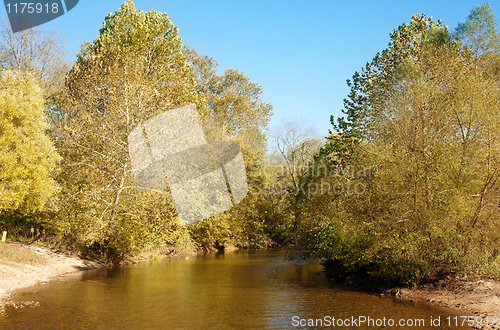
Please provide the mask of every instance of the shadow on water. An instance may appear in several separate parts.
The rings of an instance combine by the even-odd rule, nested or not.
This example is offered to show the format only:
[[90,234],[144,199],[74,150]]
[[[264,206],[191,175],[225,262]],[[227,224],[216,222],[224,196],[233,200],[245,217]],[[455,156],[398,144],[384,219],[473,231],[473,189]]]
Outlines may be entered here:
[[[424,303],[402,302],[338,285],[328,280],[318,262],[293,261],[285,260],[283,252],[278,250],[262,251],[239,251],[223,254],[212,254],[184,259],[167,259],[132,265],[91,270],[54,280],[47,284],[23,290],[16,296],[15,300],[35,300],[40,302],[40,307],[17,310],[7,309],[3,317],[0,316],[0,326],[5,328],[62,329],[108,329],[113,328],[136,329],[148,328],[173,329],[277,329],[304,328],[321,328],[318,320],[317,327],[300,327],[309,319],[321,319],[325,328],[331,328],[327,322],[332,319],[379,319],[410,320],[423,319],[426,325],[422,329],[430,327],[430,320],[440,317],[443,325],[445,318],[457,316],[457,310],[438,309]],[[361,326],[358,328],[385,328],[375,325],[371,327]],[[336,328],[354,328],[345,326]]]

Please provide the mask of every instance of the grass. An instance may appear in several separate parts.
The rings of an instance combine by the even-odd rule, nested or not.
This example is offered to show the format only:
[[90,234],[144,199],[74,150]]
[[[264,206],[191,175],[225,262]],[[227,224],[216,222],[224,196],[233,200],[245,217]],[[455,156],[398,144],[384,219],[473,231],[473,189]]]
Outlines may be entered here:
[[2,243],[0,243],[0,264],[19,263],[21,264],[38,265],[44,264],[48,261],[42,256],[29,249],[14,245]]

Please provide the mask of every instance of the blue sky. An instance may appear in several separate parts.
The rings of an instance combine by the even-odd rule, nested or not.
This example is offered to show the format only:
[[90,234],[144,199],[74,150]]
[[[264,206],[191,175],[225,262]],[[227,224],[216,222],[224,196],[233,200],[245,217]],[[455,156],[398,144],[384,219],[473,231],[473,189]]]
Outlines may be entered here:
[[[313,124],[320,136],[325,136],[330,128],[329,117],[341,115],[342,101],[349,91],[344,80],[349,78],[377,53],[387,47],[390,32],[404,22],[409,22],[412,14],[423,13],[441,20],[451,28],[464,21],[471,10],[481,0],[429,1],[350,1],[238,0],[229,1],[223,0],[135,0],[136,7],[145,11],[153,9],[168,13],[172,20],[179,28],[183,42],[203,54],[213,57],[218,61],[221,72],[230,67],[245,72],[253,82],[259,83],[263,89],[263,100],[273,104],[275,114],[270,125],[278,125],[282,119],[305,120]],[[43,25],[44,29],[56,28],[65,35],[71,60],[84,42],[94,40],[106,15],[117,10],[124,0],[80,0],[79,4],[65,15]],[[491,2],[494,13],[500,13],[500,2]],[[5,16],[5,9],[2,5],[0,15]]]

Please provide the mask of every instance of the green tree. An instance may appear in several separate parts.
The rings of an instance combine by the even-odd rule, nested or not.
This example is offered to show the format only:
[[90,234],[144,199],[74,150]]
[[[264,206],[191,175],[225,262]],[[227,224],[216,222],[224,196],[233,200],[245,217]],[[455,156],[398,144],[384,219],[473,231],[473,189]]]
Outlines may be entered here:
[[440,23],[422,15],[413,15],[411,23],[402,25],[392,33],[390,46],[378,55],[349,82],[351,92],[345,102],[346,120],[342,118],[335,123],[337,132],[329,137],[329,143],[323,149],[323,157],[333,165],[344,164],[368,167],[377,166],[376,176],[347,175],[342,179],[344,183],[361,182],[365,188],[362,194],[338,196],[331,213],[318,217],[316,228],[310,228],[311,246],[329,259],[335,260],[350,271],[365,270],[375,275],[401,283],[413,283],[441,271],[490,271],[491,276],[498,276],[498,231],[494,225],[498,220],[496,200],[498,195],[500,129],[498,81],[487,67],[477,66],[472,53],[462,47]]
[[[117,255],[144,248],[148,244],[165,242],[169,232],[178,230],[172,201],[168,193],[141,189],[134,184],[128,152],[128,135],[140,123],[158,114],[185,104],[194,103],[202,110],[204,103],[203,97],[195,91],[196,82],[181,50],[182,46],[177,27],[173,24],[167,14],[154,11],[147,12],[137,11],[132,1],[126,1],[114,14],[107,15],[96,41],[83,45],[76,62],[68,75],[66,92],[68,102],[61,125],[64,134],[58,145],[64,158],[63,170],[59,179],[64,183],[61,218],[60,225],[63,231],[72,233],[77,243]],[[154,211],[149,205],[158,205]]]
[[455,35],[467,46],[470,47],[476,58],[480,57],[490,51],[496,52],[500,52],[500,38],[495,14],[492,10],[489,3],[483,2],[482,4],[476,5],[464,23],[459,23],[455,31]]
[[16,210],[27,212],[41,210],[49,198],[57,191],[58,187],[52,178],[51,173],[55,167],[59,157],[51,141],[45,133],[47,127],[43,104],[42,91],[30,75],[5,70],[0,76],[0,211],[9,210]]

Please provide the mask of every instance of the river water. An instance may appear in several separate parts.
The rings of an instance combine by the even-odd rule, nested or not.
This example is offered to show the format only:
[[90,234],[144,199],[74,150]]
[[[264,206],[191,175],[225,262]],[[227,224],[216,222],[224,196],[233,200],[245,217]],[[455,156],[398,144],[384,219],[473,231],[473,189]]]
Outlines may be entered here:
[[[268,250],[264,251],[239,251],[222,254],[212,254],[184,259],[167,259],[105,269],[99,269],[77,273],[53,280],[47,284],[25,289],[15,296],[16,301],[34,300],[41,302],[38,308],[8,309],[0,318],[0,328],[12,329],[289,329],[320,328],[323,321],[323,328],[362,329],[390,328],[392,319],[395,327],[399,321],[406,328],[432,329],[430,320],[441,321],[441,329],[446,329],[447,321],[461,314],[457,311],[432,307],[425,303],[401,302],[389,297],[382,297],[337,285],[327,279],[318,262],[286,261],[282,251]],[[316,326],[301,326],[313,321]]]

